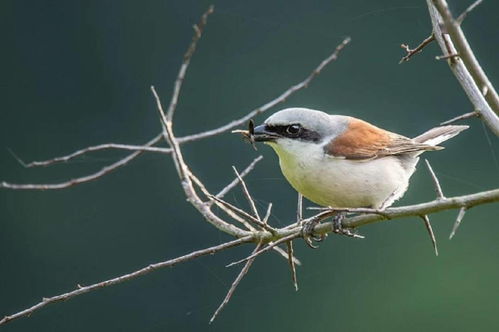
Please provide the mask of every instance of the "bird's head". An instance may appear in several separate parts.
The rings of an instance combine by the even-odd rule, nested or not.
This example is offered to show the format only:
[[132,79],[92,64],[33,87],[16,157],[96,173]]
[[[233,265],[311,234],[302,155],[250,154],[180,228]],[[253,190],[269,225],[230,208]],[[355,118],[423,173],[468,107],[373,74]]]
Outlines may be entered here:
[[255,142],[263,142],[270,145],[280,156],[284,153],[288,155],[302,154],[306,152],[321,148],[333,138],[343,132],[348,125],[348,121],[347,117],[341,116],[335,116],[319,111],[303,108],[288,108],[275,113],[265,120],[263,124],[256,127],[253,130],[252,136]]

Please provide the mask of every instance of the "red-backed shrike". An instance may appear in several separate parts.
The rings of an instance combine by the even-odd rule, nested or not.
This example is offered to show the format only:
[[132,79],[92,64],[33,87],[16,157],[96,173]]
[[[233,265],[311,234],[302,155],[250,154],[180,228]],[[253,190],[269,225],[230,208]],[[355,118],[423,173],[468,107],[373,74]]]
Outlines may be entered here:
[[422,152],[443,149],[438,145],[468,128],[468,126],[443,126],[434,128],[412,139],[377,127],[354,117],[328,114],[320,111],[303,108],[287,108],[272,115],[261,125],[256,127],[249,133],[255,141],[265,143],[271,146],[277,154],[282,172],[291,185],[306,198],[317,204],[334,208],[366,208],[383,209],[391,205],[406,192],[410,177],[414,172]]

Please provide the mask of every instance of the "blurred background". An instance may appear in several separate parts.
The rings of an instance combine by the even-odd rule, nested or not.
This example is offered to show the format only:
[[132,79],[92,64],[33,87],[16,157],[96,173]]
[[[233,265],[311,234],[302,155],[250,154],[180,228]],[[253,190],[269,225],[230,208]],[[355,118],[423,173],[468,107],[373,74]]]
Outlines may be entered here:
[[[353,37],[350,46],[306,89],[299,92],[284,103],[255,119],[257,123],[282,107],[299,106],[359,117],[382,127],[413,137],[445,120],[473,109],[445,62],[434,60],[441,52],[435,43],[407,63],[397,64],[404,53],[399,44],[415,46],[432,32],[425,1],[376,0],[270,1],[5,1],[0,2],[1,31],[0,180],[21,183],[53,183],[92,173],[126,154],[120,150],[94,153],[62,165],[38,169],[23,169],[10,154],[8,148],[27,161],[51,158],[86,146],[109,142],[142,144],[161,131],[149,85],[154,84],[166,104],[184,52],[192,37],[192,26],[212,2],[216,7],[190,66],[175,117],[175,133],[181,136],[217,127],[271,100],[302,79],[347,36]],[[458,211],[450,211],[431,215],[441,254],[435,257],[425,228],[419,218],[407,218],[361,228],[364,240],[331,236],[315,251],[296,240],[295,251],[304,264],[298,271],[300,291],[294,292],[287,263],[273,252],[258,259],[224,311],[211,326],[208,321],[240,269],[224,265],[247,255],[253,248],[245,246],[155,272],[141,278],[50,306],[1,328],[5,331],[271,331],[366,331],[456,331],[499,329],[499,204],[472,208],[452,242],[447,239]],[[231,238],[209,226],[184,199],[170,156],[147,154],[97,181],[58,191],[0,191],[0,315],[12,314],[47,297],[125,273],[159,261],[227,241]],[[183,146],[187,161],[210,190],[218,191],[233,178],[231,164],[241,169],[261,153],[265,158],[246,180],[262,211],[273,201],[272,225],[282,226],[294,219],[296,194],[281,175],[275,154],[265,145],[256,152],[238,137],[229,133]],[[426,154],[438,175],[447,196],[466,194],[499,187],[499,141],[477,119],[468,121],[472,128],[445,144],[447,150]],[[463,27],[479,60],[493,82],[499,77],[498,2],[486,1],[467,17]],[[434,200],[434,187],[426,169],[421,164],[405,197],[397,205]],[[472,0],[449,0],[455,14],[465,9]],[[246,203],[238,188],[227,199],[244,207]]]

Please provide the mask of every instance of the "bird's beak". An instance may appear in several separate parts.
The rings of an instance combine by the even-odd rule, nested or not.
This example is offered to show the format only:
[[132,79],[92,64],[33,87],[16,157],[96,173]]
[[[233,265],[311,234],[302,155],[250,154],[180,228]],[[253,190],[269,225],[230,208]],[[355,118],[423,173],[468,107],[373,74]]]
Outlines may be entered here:
[[258,126],[253,128],[252,132],[250,134],[255,142],[264,142],[275,141],[275,140],[280,137],[275,133],[271,132],[267,130],[265,125],[260,125]]

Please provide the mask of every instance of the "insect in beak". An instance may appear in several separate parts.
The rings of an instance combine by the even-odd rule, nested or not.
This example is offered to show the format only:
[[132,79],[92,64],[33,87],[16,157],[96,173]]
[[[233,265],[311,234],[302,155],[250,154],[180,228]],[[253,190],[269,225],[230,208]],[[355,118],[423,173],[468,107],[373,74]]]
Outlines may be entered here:
[[249,142],[256,151],[257,149],[257,148],[255,144],[254,133],[254,122],[251,118],[248,123],[248,130],[233,130],[232,133],[240,133],[243,137],[243,139]]

